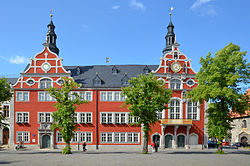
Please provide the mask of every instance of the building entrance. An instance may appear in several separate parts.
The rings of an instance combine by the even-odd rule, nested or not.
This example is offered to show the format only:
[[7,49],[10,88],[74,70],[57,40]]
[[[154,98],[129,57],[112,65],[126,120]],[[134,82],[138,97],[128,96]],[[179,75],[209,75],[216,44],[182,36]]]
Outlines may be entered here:
[[51,140],[50,136],[48,135],[44,135],[42,138],[42,148],[50,148]]
[[165,138],[165,148],[172,148],[172,144],[173,136],[171,135],[166,135]]
[[4,128],[3,131],[3,145],[4,145],[8,144],[9,140],[9,129],[8,128]]
[[185,136],[184,135],[180,135],[178,136],[177,137],[177,147],[184,147],[185,145]]

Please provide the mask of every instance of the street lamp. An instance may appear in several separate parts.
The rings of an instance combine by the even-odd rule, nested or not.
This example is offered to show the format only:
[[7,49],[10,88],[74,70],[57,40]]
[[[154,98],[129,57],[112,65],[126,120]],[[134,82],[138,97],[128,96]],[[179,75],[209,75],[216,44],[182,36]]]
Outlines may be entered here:
[[[79,150],[79,142],[80,140],[78,136],[78,138],[78,152]],[[80,129],[81,128],[78,128],[78,132]]]

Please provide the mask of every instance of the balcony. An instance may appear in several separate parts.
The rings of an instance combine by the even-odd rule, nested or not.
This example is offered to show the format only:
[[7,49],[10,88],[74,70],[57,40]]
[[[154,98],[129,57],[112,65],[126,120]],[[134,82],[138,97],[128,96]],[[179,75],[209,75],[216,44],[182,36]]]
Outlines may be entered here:
[[161,119],[161,124],[166,125],[186,125],[184,126],[188,125],[192,125],[192,119]]

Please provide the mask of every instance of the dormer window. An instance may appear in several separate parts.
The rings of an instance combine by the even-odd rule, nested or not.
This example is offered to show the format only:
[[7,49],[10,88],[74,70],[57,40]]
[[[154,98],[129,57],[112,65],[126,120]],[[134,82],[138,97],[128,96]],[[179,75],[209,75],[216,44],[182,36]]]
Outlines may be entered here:
[[146,65],[144,69],[143,69],[145,74],[149,74],[150,72],[150,70],[147,65]]
[[78,65],[76,69],[76,74],[79,75],[81,74],[81,69]]
[[117,74],[118,72],[118,68],[117,70],[116,66],[113,66],[112,70],[112,74]]
[[100,86],[102,83],[102,81],[97,72],[96,75],[96,76],[93,80],[93,85],[96,86]]
[[129,84],[128,79],[129,81],[128,75],[127,77],[127,73],[124,74],[126,75],[122,78],[121,82],[122,86],[128,86]]
[[52,81],[49,79],[43,79],[41,80],[40,81],[40,88],[48,88],[52,87]]

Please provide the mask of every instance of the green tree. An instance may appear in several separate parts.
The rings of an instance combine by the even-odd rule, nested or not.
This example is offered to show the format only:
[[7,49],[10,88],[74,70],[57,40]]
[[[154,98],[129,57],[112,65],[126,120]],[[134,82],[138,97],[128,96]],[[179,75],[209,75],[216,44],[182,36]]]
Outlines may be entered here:
[[76,108],[76,107],[80,105],[80,104],[87,103],[87,101],[82,101],[77,93],[72,93],[72,90],[81,86],[78,84],[71,78],[63,78],[64,83],[63,84],[62,88],[58,89],[54,88],[47,89],[53,98],[54,97],[57,101],[55,105],[57,111],[52,114],[52,116],[54,120],[51,127],[52,130],[59,129],[59,131],[62,135],[62,137],[66,145],[62,152],[64,154],[69,154],[71,153],[70,142],[73,137],[73,133],[76,127],[76,123],[74,121],[74,116]]
[[210,51],[204,60],[201,56],[200,62],[201,66],[199,73],[197,73],[196,78],[198,81],[198,86],[191,91],[188,95],[194,101],[198,101],[202,102],[204,100],[210,102],[208,111],[208,130],[209,136],[219,139],[219,147],[218,153],[223,153],[221,143],[223,139],[227,136],[230,129],[231,119],[229,112],[231,110],[234,112],[242,113],[249,108],[248,97],[241,93],[241,86],[249,84],[250,72],[250,65],[245,57],[247,52],[241,52],[239,46],[230,43],[221,50],[215,53],[215,57],[212,57]]
[[[2,77],[1,79],[0,77],[0,106],[2,102],[7,101],[11,99],[12,95],[10,88],[10,86],[7,81],[7,79]],[[1,112],[0,115],[0,128],[5,127],[3,126],[9,125],[3,122],[6,118],[5,117]]]
[[166,108],[166,103],[168,103],[170,99],[171,95],[171,90],[164,87],[164,83],[160,80],[159,80],[150,73],[150,74],[146,75],[142,75],[142,74],[135,78],[131,78],[131,80],[129,80],[130,86],[124,87],[122,87],[122,91],[124,96],[126,96],[124,106],[127,106],[128,110],[131,110],[130,114],[134,117],[138,117],[139,118],[138,125],[141,124],[143,125],[144,137],[143,153],[148,153],[148,142],[150,127],[150,125],[156,123],[154,122],[158,121],[157,116],[157,112],[161,112],[162,110]]

